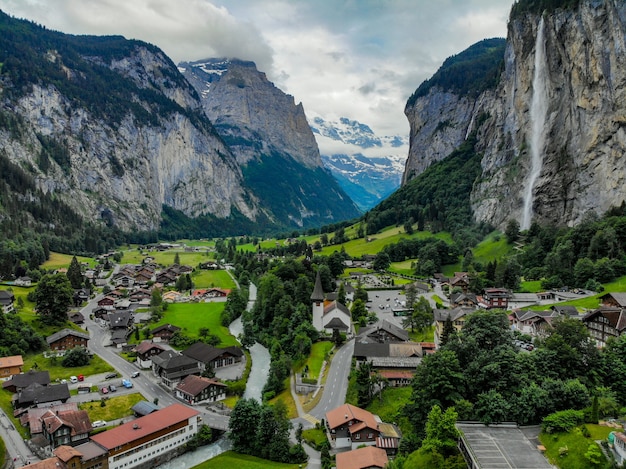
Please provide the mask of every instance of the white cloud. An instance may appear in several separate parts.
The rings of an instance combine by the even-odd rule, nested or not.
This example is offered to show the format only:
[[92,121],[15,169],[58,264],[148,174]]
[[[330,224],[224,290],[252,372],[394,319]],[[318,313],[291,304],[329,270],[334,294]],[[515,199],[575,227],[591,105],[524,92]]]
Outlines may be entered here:
[[380,134],[408,134],[408,124],[403,113],[406,100],[422,81],[430,77],[446,57],[459,52],[478,40],[506,35],[506,20],[513,0],[310,0],[37,0],[0,0],[0,9],[15,16],[29,19],[53,29],[76,34],[119,34],[155,44],[164,50],[175,62],[225,56],[251,60],[279,87],[304,105],[305,110],[325,116],[343,116],[363,122]]

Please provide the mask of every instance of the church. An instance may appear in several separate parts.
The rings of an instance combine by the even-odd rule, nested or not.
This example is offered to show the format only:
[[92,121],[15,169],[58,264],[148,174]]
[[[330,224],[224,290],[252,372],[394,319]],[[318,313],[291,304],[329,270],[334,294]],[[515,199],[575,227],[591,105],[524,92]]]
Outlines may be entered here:
[[353,331],[350,311],[346,306],[337,301],[331,301],[325,300],[325,296],[322,288],[320,275],[318,271],[317,273],[314,290],[311,296],[313,325],[315,329],[322,333],[332,335],[335,329],[340,333],[344,333],[349,337],[353,336]]

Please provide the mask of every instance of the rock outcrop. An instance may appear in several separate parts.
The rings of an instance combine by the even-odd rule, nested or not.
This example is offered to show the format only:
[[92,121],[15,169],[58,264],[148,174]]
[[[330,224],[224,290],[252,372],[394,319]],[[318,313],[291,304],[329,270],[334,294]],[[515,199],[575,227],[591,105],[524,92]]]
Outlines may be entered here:
[[[589,212],[600,214],[626,200],[624,155],[626,151],[626,3],[619,0],[582,0],[577,8],[556,10],[544,15],[545,31],[547,108],[540,170],[532,188],[532,221],[574,225]],[[531,144],[532,140],[531,109],[537,35],[541,14],[525,13],[509,19],[503,70],[497,86],[483,91],[476,97],[450,94],[433,88],[427,96],[419,98],[407,111],[412,128],[411,151],[404,179],[408,180],[466,137],[472,130],[477,132],[477,151],[482,152],[482,176],[475,182],[471,198],[475,219],[501,227],[510,219],[521,220],[531,171]],[[428,131],[441,123],[449,123],[440,140],[428,140]]]

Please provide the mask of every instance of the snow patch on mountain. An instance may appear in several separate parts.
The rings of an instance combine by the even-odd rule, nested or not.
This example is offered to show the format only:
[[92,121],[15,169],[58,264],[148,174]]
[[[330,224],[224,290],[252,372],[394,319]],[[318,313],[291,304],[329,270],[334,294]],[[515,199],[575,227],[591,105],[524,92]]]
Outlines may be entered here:
[[318,115],[308,115],[309,124],[317,141],[325,168],[330,170],[344,190],[362,210],[368,210],[392,193],[400,186],[409,147],[408,136],[378,136],[368,125],[343,117],[331,120],[327,120]]

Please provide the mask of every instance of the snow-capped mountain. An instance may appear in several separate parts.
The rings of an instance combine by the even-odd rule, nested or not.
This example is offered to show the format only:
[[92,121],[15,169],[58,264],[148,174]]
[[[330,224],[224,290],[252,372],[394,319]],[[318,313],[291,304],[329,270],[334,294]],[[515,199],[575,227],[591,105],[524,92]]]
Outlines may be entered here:
[[334,121],[326,120],[319,115],[309,116],[309,123],[319,146],[323,163],[338,181],[343,190],[347,193],[361,210],[367,211],[385,198],[400,186],[409,149],[408,137],[396,136],[377,136],[368,125],[343,117]]

